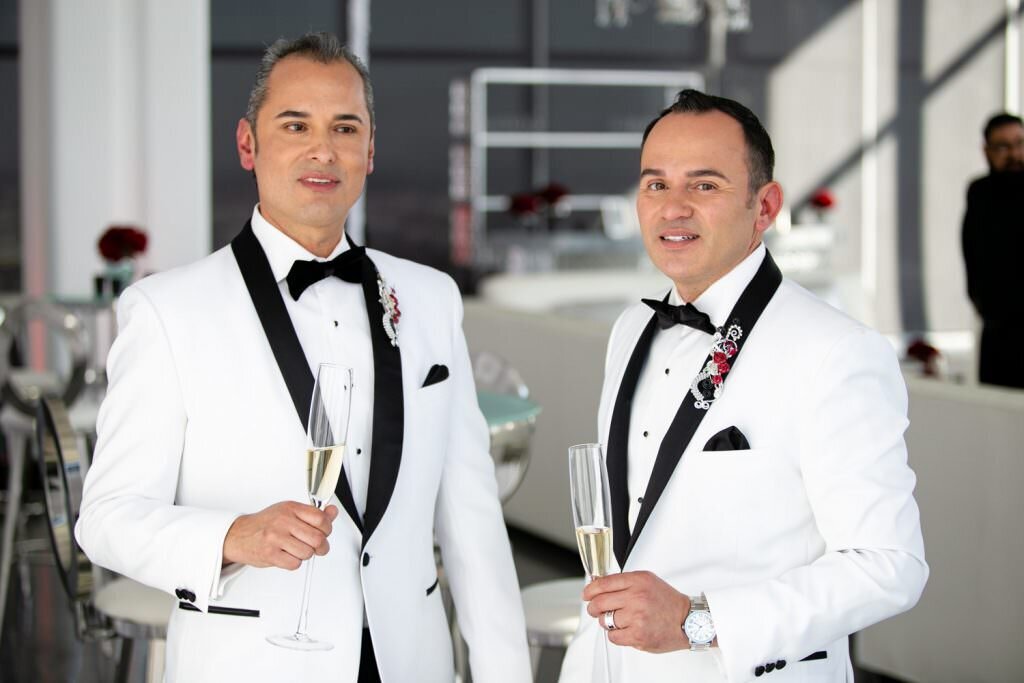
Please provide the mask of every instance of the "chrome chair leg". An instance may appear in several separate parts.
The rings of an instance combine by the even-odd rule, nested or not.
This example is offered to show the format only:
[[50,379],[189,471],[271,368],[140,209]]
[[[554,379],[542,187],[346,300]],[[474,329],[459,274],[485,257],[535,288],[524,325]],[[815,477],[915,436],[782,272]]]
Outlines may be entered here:
[[131,669],[133,646],[133,640],[128,638],[121,638],[121,646],[115,678],[116,683],[129,683],[131,673]]

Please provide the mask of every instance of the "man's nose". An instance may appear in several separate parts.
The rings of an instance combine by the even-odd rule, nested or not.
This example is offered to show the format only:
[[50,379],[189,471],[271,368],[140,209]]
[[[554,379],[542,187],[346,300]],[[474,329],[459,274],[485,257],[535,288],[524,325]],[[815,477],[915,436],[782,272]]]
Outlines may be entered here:
[[674,220],[692,217],[693,207],[687,192],[678,192],[666,193],[664,202],[662,205],[662,218],[665,220]]
[[327,139],[323,138],[319,138],[314,140],[309,153],[311,159],[324,164],[330,164],[334,162],[335,158],[335,152]]

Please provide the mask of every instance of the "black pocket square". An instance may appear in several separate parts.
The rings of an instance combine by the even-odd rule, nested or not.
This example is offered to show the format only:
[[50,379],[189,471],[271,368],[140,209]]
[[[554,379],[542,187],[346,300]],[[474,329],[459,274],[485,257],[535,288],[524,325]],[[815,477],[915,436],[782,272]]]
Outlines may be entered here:
[[741,431],[734,426],[731,426],[720,431],[711,437],[705,445],[703,451],[721,451],[744,450],[750,450],[750,446],[748,441]]
[[427,387],[445,380],[449,377],[449,372],[447,366],[440,364],[435,364],[430,368],[421,388]]

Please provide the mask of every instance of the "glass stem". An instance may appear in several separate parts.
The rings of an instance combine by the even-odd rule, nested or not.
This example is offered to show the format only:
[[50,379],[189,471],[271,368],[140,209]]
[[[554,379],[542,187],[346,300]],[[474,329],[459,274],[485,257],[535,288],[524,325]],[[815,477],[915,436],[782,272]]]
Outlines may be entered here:
[[[308,616],[309,598],[313,565],[316,555],[314,554],[306,563],[304,586],[300,611],[299,619],[295,636],[295,640],[307,640],[309,639],[306,633]],[[319,510],[322,506],[321,502],[314,500],[314,505]]]
[[308,639],[306,632],[308,615],[309,599],[312,572],[315,555],[306,562],[306,569],[303,593],[298,625],[295,635],[296,640],[304,640]]

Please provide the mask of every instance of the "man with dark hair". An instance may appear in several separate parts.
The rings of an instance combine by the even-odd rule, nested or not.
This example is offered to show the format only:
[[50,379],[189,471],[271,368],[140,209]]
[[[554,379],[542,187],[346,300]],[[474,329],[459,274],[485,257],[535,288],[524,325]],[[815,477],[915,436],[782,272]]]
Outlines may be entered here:
[[[453,680],[453,651],[434,558],[437,539],[476,681],[529,681],[530,671],[522,606],[490,457],[488,429],[480,413],[461,323],[461,299],[454,281],[437,271],[353,244],[344,234],[345,219],[373,167],[375,135],[370,82],[365,67],[332,36],[314,33],[292,42],[280,40],[268,49],[235,138],[241,166],[255,174],[260,202],[233,243],[194,264],[147,278],[126,290],[119,302],[119,334],[109,357],[110,388],[98,421],[99,440],[75,533],[94,562],[173,594],[179,601],[168,626],[166,681],[344,681],[397,683]],[[305,437],[317,366],[324,361],[352,368],[354,375],[344,468],[326,510],[309,505],[304,473]],[[278,649],[267,637],[295,632],[306,576],[310,602],[302,621],[324,650],[299,637],[301,649]],[[314,555],[319,556],[313,574],[295,571]]]
[[984,128],[984,152],[990,168],[990,174],[971,182],[967,195],[967,206],[963,222],[962,239],[969,297],[983,322],[979,353],[979,382],[1024,389],[1024,358],[1019,343],[1024,333],[1024,300],[1019,296],[1018,285],[1012,274],[1018,270],[1017,257],[1024,249],[1024,226],[1021,199],[1024,195],[1024,125],[1022,118],[1002,112],[992,117]]
[[905,444],[906,392],[892,346],[880,335],[826,305],[782,275],[760,241],[783,205],[782,187],[774,180],[771,140],[753,113],[737,102],[688,90],[648,128],[642,148],[637,206],[645,248],[654,265],[673,281],[669,292],[626,309],[615,324],[609,343],[598,419],[599,441],[605,446],[612,506],[613,546],[618,572],[594,580],[584,589],[585,613],[563,664],[562,683],[602,681],[609,667],[611,681],[733,683],[770,675],[771,681],[847,681],[852,674],[847,635],[911,607],[918,600],[928,574]]

